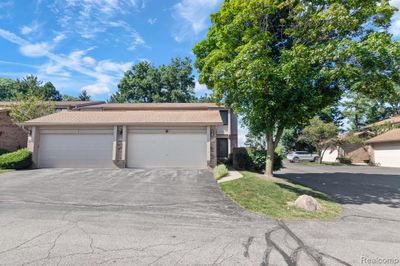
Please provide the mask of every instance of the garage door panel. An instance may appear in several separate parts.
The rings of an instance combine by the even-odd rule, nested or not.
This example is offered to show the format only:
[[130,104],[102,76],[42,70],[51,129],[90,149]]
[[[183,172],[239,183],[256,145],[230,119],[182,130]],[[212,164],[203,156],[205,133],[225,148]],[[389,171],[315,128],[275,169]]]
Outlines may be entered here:
[[99,134],[96,131],[96,134],[43,134],[40,139],[39,154],[39,167],[46,168],[70,168],[113,168],[112,157],[113,134]]
[[388,143],[384,144],[377,144],[373,146],[374,150],[374,155],[375,163],[380,166],[387,167],[399,167],[400,165],[400,144],[395,143],[391,144],[392,143]]
[[207,138],[205,133],[198,132],[188,133],[182,133],[174,132],[173,134],[169,133],[150,132],[142,133],[137,132],[130,132],[128,136],[128,167],[139,168],[164,167],[182,167],[205,168],[207,167]]

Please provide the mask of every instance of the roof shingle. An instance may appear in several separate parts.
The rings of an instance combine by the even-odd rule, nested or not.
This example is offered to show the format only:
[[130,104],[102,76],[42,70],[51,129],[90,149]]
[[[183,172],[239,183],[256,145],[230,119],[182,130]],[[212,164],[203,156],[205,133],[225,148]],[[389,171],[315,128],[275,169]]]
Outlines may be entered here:
[[108,112],[88,111],[82,112],[78,111],[66,112],[60,112],[28,121],[22,124],[29,126],[64,125],[200,125],[204,126],[211,125],[222,125],[221,116],[217,110],[205,110],[195,111],[122,111]]
[[368,125],[365,127],[366,129],[378,126],[381,126],[387,124],[389,125],[400,124],[400,115],[399,115],[392,117],[375,123]]
[[379,143],[383,142],[387,142],[400,141],[400,128],[395,128],[397,129],[393,129],[383,134],[377,136],[367,141],[368,144]]

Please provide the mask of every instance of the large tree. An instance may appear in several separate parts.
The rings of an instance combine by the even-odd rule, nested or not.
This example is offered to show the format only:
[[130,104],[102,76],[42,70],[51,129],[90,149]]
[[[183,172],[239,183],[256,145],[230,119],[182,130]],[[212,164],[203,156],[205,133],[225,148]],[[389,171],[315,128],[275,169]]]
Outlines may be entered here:
[[35,96],[44,100],[49,101],[61,101],[62,97],[60,93],[51,82],[42,83],[37,77],[33,75],[29,75],[21,79],[14,80],[1,78],[0,81],[0,100],[7,101],[12,101],[17,100],[23,96]]
[[0,78],[0,101],[6,101],[13,100],[15,97],[18,91],[18,83],[15,81],[11,79],[5,78]]
[[118,90],[115,94],[111,96],[110,102],[142,102],[146,103],[159,102],[190,102],[194,100],[194,88],[195,84],[192,66],[189,58],[175,58],[171,60],[170,64],[157,67],[146,61],[139,62],[139,63],[132,66],[132,68],[125,73],[123,78],[118,85]]
[[373,1],[357,0],[275,0],[225,0],[219,11],[211,16],[212,24],[205,39],[198,43],[193,50],[196,56],[195,64],[200,74],[199,81],[212,88],[215,96],[243,116],[243,120],[253,133],[261,133],[265,135],[268,143],[268,154],[266,162],[266,175],[272,175],[272,165],[274,152],[280,140],[285,128],[292,128],[306,123],[324,108],[337,102],[342,95],[352,90],[378,98],[381,91],[391,92],[399,81],[400,45],[392,40],[388,30],[392,16],[396,9],[386,0]]

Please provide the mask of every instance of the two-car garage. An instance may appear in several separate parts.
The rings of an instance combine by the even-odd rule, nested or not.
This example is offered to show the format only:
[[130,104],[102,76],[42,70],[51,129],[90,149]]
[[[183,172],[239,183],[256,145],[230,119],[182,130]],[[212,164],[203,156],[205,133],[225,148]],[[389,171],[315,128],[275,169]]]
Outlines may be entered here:
[[140,168],[175,167],[192,168],[206,168],[213,159],[211,153],[211,145],[216,144],[211,140],[216,135],[212,133],[214,127],[222,122],[218,111],[174,112],[153,112],[69,112],[59,113],[33,120],[26,124],[32,128],[32,133],[28,144],[33,152],[33,159],[36,166],[40,168],[113,168],[117,167]]

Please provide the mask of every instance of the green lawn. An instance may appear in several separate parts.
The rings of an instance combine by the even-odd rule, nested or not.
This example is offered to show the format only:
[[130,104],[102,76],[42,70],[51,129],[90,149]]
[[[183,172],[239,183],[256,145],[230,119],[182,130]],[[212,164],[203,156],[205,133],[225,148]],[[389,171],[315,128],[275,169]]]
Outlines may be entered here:
[[3,173],[15,171],[16,170],[10,169],[0,169],[0,174]]
[[[297,184],[294,184],[286,180],[276,178],[269,180],[263,179],[253,173],[247,172],[243,172],[243,178],[223,183],[220,184],[221,190],[241,206],[252,211],[274,218],[283,219],[331,219],[339,216],[341,212],[341,205],[327,198],[325,194]],[[297,197],[304,194],[315,197],[322,205],[325,210],[313,212],[300,209],[290,205],[290,203],[295,201]]]

